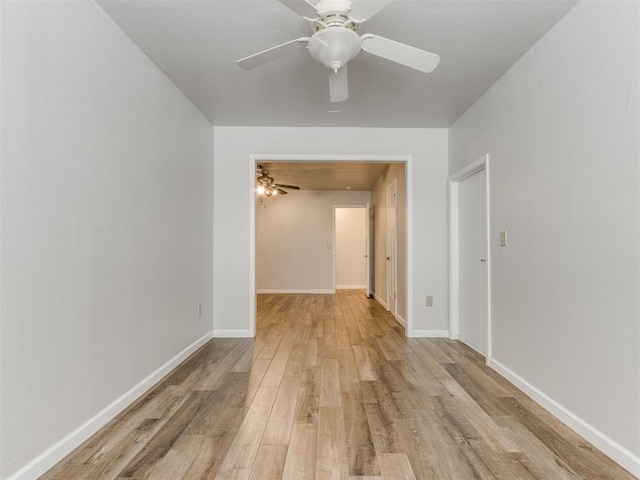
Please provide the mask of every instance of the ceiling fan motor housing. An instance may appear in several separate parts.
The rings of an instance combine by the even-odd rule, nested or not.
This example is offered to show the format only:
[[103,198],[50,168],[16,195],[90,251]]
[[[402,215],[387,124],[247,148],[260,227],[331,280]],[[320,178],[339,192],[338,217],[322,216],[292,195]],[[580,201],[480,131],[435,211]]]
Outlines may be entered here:
[[353,30],[343,26],[335,26],[325,28],[313,34],[308,44],[308,51],[313,58],[323,64],[328,68],[335,71],[345,66],[349,61],[357,56],[361,49],[361,40],[359,35]]

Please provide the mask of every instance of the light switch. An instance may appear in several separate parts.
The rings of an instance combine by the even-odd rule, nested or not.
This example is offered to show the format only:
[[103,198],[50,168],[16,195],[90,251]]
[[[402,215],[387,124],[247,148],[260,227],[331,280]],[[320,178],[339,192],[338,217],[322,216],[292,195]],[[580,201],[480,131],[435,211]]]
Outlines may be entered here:
[[504,247],[508,245],[508,239],[507,232],[508,231],[504,230],[500,232],[500,246]]
[[326,248],[329,249],[333,248],[332,247],[332,243],[331,242],[327,242]]

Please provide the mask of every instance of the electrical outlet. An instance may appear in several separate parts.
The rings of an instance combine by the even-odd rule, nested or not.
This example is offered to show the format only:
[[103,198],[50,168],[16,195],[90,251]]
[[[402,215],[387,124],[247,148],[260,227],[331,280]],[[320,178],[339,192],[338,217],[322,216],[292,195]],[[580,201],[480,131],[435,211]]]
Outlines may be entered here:
[[426,307],[432,307],[433,305],[433,296],[426,296],[426,303],[425,301]]

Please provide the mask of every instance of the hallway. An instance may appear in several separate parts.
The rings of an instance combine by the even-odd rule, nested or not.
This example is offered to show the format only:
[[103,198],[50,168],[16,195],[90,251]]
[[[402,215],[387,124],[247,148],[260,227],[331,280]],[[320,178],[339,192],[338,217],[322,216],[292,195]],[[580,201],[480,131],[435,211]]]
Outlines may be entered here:
[[258,336],[254,339],[214,339],[41,479],[52,480],[97,479],[296,479],[383,480],[426,479],[632,479],[632,477],[483,364],[485,359],[459,342],[442,339],[406,339],[402,328],[376,301],[367,299],[361,291],[344,290],[335,295],[259,295]]

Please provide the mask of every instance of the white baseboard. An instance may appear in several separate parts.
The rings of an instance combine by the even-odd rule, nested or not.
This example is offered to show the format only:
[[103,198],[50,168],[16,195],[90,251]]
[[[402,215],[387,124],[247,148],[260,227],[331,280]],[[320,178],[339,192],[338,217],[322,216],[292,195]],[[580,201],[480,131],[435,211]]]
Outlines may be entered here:
[[35,480],[80,445],[151,388],[199,348],[212,338],[212,333],[210,332],[190,345],[140,382],[124,394],[118,398],[68,435],[50,447],[10,476],[7,480]]
[[449,338],[449,334],[450,334],[449,330],[415,330],[408,332],[408,336],[414,338]]
[[251,338],[252,336],[248,330],[218,330],[214,329],[212,334],[213,338]]
[[383,306],[384,309],[388,311],[389,309],[387,304],[383,301],[381,297],[374,293],[374,299]]
[[365,285],[336,285],[336,290],[341,289],[345,290],[354,289],[360,290],[364,290],[368,287]]
[[258,289],[256,294],[335,294],[335,290],[329,289]]
[[395,315],[397,316],[395,317],[398,323],[402,325],[405,329],[405,331],[407,327],[407,323],[405,319],[399,315]]
[[489,359],[488,365],[508,380],[569,427],[634,475],[640,478],[640,458],[636,455],[578,416],[509,369],[494,359]]

